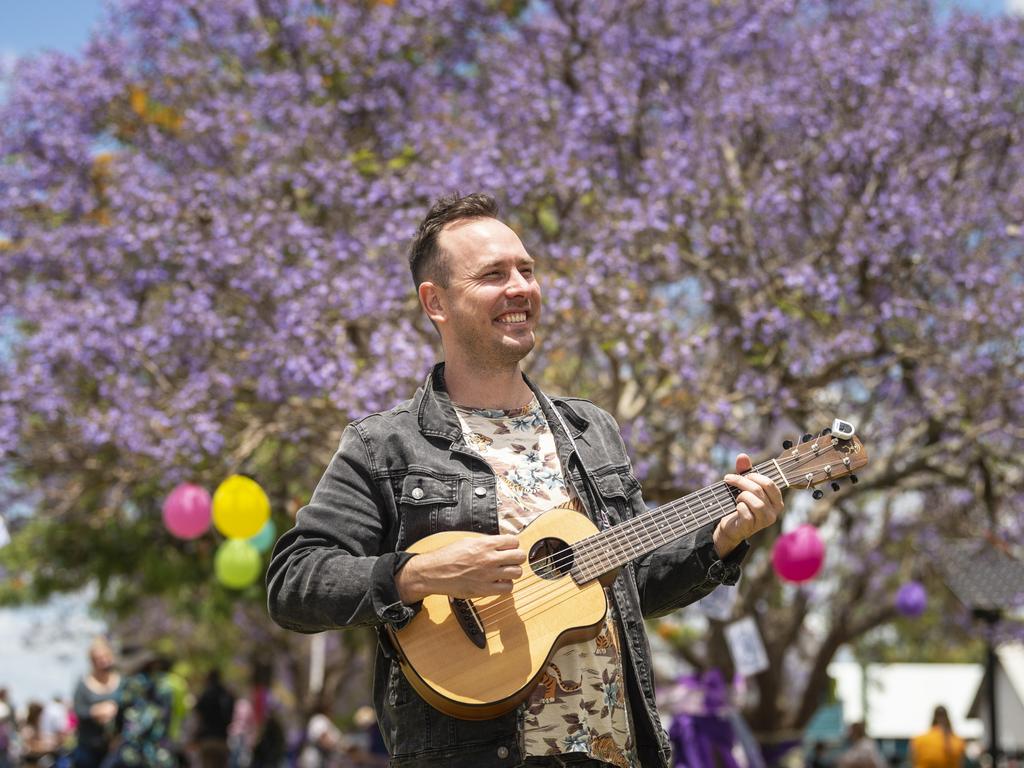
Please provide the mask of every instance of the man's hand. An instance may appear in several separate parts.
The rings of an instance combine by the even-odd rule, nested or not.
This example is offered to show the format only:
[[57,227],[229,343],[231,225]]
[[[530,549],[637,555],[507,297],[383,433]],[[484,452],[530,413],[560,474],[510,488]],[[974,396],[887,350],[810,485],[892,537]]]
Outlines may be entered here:
[[[720,520],[713,534],[713,540],[717,554],[721,558],[726,556],[743,541],[758,531],[774,523],[784,506],[780,489],[768,477],[755,473],[743,474],[726,474],[723,481],[741,490],[738,496],[736,510]],[[750,458],[745,454],[738,454],[736,461],[736,473],[747,472],[752,466]]]
[[396,576],[396,583],[402,603],[410,605],[433,593],[465,598],[511,593],[513,580],[522,576],[521,564],[526,561],[526,554],[518,548],[518,539],[510,534],[467,538],[433,551],[416,555],[409,560]]

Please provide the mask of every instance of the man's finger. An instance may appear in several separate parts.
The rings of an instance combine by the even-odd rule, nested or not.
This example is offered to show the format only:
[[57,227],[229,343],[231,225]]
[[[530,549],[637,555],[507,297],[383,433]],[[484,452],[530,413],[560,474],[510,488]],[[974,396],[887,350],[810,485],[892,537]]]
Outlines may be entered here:
[[526,553],[520,549],[503,549],[497,551],[492,562],[502,566],[509,565],[518,565],[522,563],[526,560]]
[[759,484],[745,475],[728,474],[723,478],[726,483],[732,485],[742,491],[749,491],[755,493],[761,492],[763,489]]
[[769,478],[763,475],[756,473],[750,473],[744,477],[757,483],[765,492],[769,501],[775,506],[782,507],[782,496],[781,489]]
[[735,463],[735,471],[738,473],[743,473],[749,471],[752,467],[752,462],[749,456],[743,452],[737,455]]
[[737,497],[737,501],[744,503],[752,518],[758,512],[767,507],[767,502],[754,493],[749,491],[744,491]]

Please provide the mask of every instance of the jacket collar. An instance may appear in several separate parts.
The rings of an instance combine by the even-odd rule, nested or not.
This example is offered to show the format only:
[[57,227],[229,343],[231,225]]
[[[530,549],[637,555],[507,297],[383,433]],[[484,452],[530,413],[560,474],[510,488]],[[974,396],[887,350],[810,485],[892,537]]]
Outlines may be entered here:
[[[455,441],[462,437],[462,428],[446,389],[444,378],[444,362],[435,365],[417,394],[418,401],[417,408],[419,428],[424,435],[443,438]],[[589,421],[577,412],[570,403],[560,397],[551,397],[551,400],[564,418],[575,440],[589,427]],[[523,377],[525,382],[538,397],[543,407],[544,401],[541,391],[524,373]],[[553,431],[558,430],[558,425],[549,417],[549,424]]]

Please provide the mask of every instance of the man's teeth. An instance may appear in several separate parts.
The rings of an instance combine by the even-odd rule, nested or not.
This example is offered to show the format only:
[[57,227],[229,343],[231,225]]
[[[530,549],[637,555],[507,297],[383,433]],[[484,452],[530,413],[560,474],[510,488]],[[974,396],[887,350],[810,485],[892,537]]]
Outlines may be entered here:
[[526,312],[519,312],[517,313],[511,313],[504,315],[499,318],[499,322],[506,323],[517,323],[526,321]]

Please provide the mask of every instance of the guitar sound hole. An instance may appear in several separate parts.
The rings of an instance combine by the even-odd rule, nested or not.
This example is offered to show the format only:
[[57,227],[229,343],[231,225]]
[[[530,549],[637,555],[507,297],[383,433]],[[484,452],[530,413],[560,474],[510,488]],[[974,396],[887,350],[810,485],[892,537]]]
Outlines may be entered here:
[[554,538],[545,538],[537,541],[529,551],[529,562],[535,573],[539,576],[546,579],[557,579],[569,572],[574,562],[574,554],[572,548],[564,541]]

